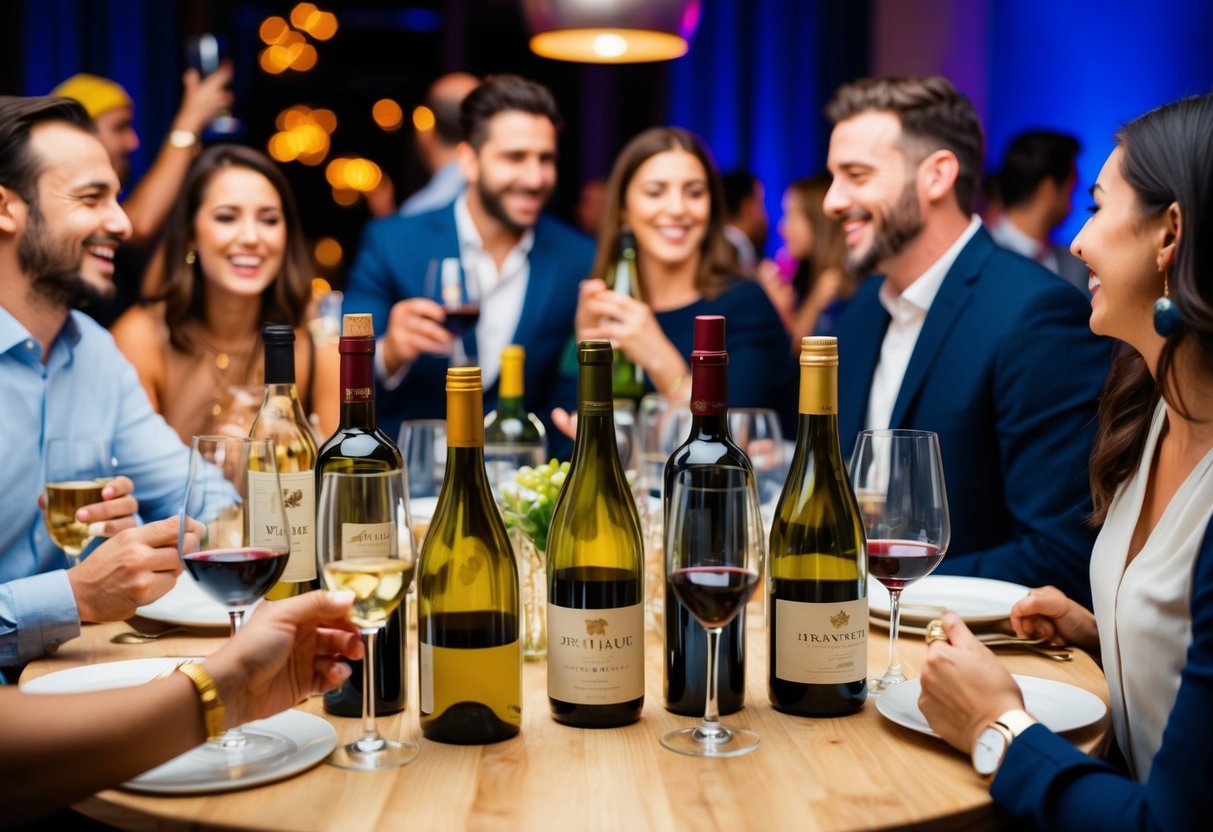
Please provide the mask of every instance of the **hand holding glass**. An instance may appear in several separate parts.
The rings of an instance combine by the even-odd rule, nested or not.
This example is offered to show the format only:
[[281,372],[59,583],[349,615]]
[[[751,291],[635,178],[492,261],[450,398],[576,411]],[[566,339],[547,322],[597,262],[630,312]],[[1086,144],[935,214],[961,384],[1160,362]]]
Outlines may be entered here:
[[335,749],[327,761],[334,766],[365,771],[378,770],[402,766],[417,756],[418,744],[385,739],[377,730],[375,716],[375,637],[384,627],[412,584],[416,560],[406,503],[407,491],[403,471],[394,471],[323,474],[317,519],[317,556],[328,590],[350,590],[356,594],[351,619],[361,630],[366,648],[363,663],[363,733],[358,740]]
[[71,567],[78,565],[82,553],[91,543],[95,536],[90,530],[92,524],[76,520],[78,511],[84,507],[102,501],[102,491],[106,484],[116,476],[116,467],[108,440],[99,438],[52,438],[47,443],[44,481],[46,502],[45,519],[50,537],[64,552]]
[[889,666],[883,677],[869,681],[869,693],[876,694],[905,680],[896,653],[900,613],[900,593],[907,585],[931,573],[945,555],[950,542],[950,524],[938,436],[934,432],[903,430],[868,430],[860,433],[850,463],[850,477],[863,518],[867,543],[869,571],[890,592]]

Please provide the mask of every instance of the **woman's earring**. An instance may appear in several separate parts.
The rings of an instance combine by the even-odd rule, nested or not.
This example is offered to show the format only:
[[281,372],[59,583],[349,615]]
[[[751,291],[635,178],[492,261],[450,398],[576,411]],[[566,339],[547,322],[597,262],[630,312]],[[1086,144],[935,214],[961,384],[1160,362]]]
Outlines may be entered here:
[[1180,323],[1180,318],[1177,308],[1169,296],[1169,289],[1166,275],[1164,273],[1164,291],[1163,296],[1157,299],[1154,305],[1153,321],[1156,332],[1164,338],[1168,337],[1176,330]]
[[197,257],[195,250],[187,250],[185,254],[185,263],[191,266],[195,264]]

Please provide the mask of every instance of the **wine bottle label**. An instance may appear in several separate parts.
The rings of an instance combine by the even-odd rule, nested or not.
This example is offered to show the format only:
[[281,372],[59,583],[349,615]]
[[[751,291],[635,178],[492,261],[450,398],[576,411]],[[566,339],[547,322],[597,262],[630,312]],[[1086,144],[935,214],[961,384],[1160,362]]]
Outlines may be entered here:
[[548,693],[551,698],[579,705],[606,705],[634,700],[644,695],[644,604],[612,609],[576,609],[549,604],[547,608],[549,641],[548,650]]
[[776,599],[774,613],[778,620],[775,663],[775,676],[781,680],[809,684],[837,684],[853,682],[864,677],[867,671],[868,602],[864,598],[846,602],[824,603],[807,603]]
[[485,648],[460,648],[438,647],[420,642],[419,662],[421,697],[420,709],[423,716],[442,712],[459,703],[476,702],[489,706],[502,720],[514,725],[521,725],[521,651],[520,640],[505,645]]
[[[316,578],[315,540],[314,533],[315,504],[314,500],[315,476],[313,471],[279,473],[278,478],[282,492],[281,496],[289,528],[290,554],[281,581],[295,583],[311,581]],[[260,472],[250,472],[250,492],[256,495],[265,489],[272,489],[274,475]],[[253,510],[255,515],[258,499],[264,504],[266,497],[262,495],[253,499]],[[251,484],[254,479],[261,481],[256,485]]]
[[271,472],[249,471],[246,509],[250,545],[274,548],[281,539],[285,531],[281,525],[282,515],[279,511],[280,501],[283,497],[279,492],[280,475]]
[[355,559],[392,557],[394,548],[393,539],[396,533],[394,523],[387,522],[367,524],[353,523],[343,523],[341,534],[342,559]]

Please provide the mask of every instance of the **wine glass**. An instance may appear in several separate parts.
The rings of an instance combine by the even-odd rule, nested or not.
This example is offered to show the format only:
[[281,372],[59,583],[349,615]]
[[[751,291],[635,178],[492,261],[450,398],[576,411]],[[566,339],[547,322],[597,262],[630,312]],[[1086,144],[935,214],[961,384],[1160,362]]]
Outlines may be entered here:
[[350,618],[360,629],[366,646],[363,661],[363,728],[361,738],[335,749],[326,761],[337,767],[366,771],[400,767],[417,757],[418,743],[385,739],[377,730],[375,715],[375,641],[412,584],[416,560],[407,507],[407,486],[401,470],[345,473],[330,472],[323,474],[317,520],[317,556],[328,590],[352,590],[356,595]]
[[[185,495],[180,514],[178,548],[185,570],[206,593],[227,607],[233,636],[239,631],[247,609],[261,598],[279,579],[286,565],[289,552],[289,533],[272,440],[213,435],[193,436]],[[218,769],[246,772],[273,767],[291,752],[290,744],[279,735],[236,728],[206,744],[200,762]],[[187,530],[187,517],[199,521],[205,529],[200,538]]]
[[452,364],[457,366],[469,363],[469,357],[466,353],[463,339],[475,328],[480,316],[480,286],[474,269],[463,269],[460,258],[449,257],[430,261],[426,277],[426,296],[443,307],[446,317],[443,325],[454,337]]
[[764,553],[762,525],[753,475],[744,469],[726,466],[704,465],[680,471],[672,480],[665,548],[667,581],[681,604],[704,626],[708,637],[707,662],[707,693],[704,718],[698,726],[671,731],[660,738],[663,747],[690,756],[717,757],[737,756],[757,749],[761,739],[752,731],[720,724],[717,703],[717,673],[719,637],[722,631],[745,606],[758,584]]
[[950,542],[950,523],[938,436],[933,432],[909,430],[865,430],[860,433],[851,459],[849,475],[859,504],[867,540],[869,573],[888,589],[890,597],[889,666],[884,675],[869,682],[869,693],[877,694],[905,680],[896,653],[900,611],[900,593],[907,585],[931,573],[945,555]]
[[101,438],[53,438],[47,441],[44,476],[46,506],[45,520],[51,539],[64,551],[70,567],[78,566],[83,552],[94,540],[93,524],[79,522],[76,518],[80,508],[102,501],[101,493],[106,484],[116,476],[116,462],[112,456],[110,442]]

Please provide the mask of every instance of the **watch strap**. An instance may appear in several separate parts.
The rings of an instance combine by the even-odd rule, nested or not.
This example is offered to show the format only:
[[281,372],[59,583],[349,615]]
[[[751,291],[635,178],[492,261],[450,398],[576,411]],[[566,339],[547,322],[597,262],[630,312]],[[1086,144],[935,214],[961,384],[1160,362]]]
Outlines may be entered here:
[[167,139],[167,144],[172,147],[180,149],[191,149],[197,144],[198,138],[196,134],[191,131],[179,128],[171,130]]
[[188,677],[194,685],[203,713],[207,738],[213,740],[222,737],[225,732],[224,725],[224,708],[216,685],[213,679],[200,662],[184,661],[164,675],[168,676],[173,672],[179,672]]

